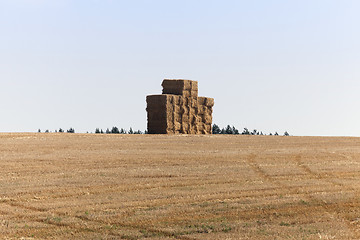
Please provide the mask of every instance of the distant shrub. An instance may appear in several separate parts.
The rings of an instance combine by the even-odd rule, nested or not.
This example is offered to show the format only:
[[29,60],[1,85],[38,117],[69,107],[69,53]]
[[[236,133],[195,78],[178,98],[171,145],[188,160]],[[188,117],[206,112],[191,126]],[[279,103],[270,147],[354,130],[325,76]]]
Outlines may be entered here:
[[130,129],[128,133],[130,134],[134,134],[134,132],[132,128],[130,126]]
[[112,134],[119,134],[120,133],[119,129],[115,126],[114,126],[111,131]]
[[75,133],[75,129],[71,128],[67,130],[67,133]]
[[221,132],[221,130],[218,125],[214,124],[213,123],[212,130],[212,134],[220,134]]
[[249,128],[244,128],[243,133],[242,131],[242,135],[250,135],[250,133],[248,129]]

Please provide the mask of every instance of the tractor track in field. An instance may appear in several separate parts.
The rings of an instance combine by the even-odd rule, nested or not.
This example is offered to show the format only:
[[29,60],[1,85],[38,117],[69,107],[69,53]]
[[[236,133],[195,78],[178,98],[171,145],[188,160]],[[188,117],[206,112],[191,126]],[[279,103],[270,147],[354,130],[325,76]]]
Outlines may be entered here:
[[[360,233],[358,230],[358,226],[354,226],[353,221],[345,217],[339,210],[345,206],[349,205],[351,203],[335,204],[331,204],[320,202],[315,198],[314,198],[310,192],[309,192],[303,196],[309,201],[315,202],[319,202],[316,206],[323,209],[328,213],[337,218],[341,221],[345,222],[347,226],[357,238],[360,238]],[[290,193],[294,191],[294,187],[289,187],[283,184],[277,180],[274,180],[271,175],[267,174],[265,170],[256,162],[256,154],[252,154],[248,156],[247,161],[248,165],[262,178],[266,181],[270,182],[286,190],[287,193]],[[344,188],[349,191],[354,192],[356,191],[353,188],[345,186],[342,184],[337,183],[311,170],[306,164],[301,161],[301,155],[297,155],[295,158],[298,165],[306,174],[310,175],[313,179],[325,180],[334,186]],[[357,197],[350,202],[356,201],[358,206],[359,204]],[[288,208],[287,212],[293,212],[296,210],[289,210]],[[303,211],[309,211],[305,207]],[[260,213],[264,215],[264,212]],[[246,215],[250,214],[248,212]],[[298,206],[295,207],[298,208]]]

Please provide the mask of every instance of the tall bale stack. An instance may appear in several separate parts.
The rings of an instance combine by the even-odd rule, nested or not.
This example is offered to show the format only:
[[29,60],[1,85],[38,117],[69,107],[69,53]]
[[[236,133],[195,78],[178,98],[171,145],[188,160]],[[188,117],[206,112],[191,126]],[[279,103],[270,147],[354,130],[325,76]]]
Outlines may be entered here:
[[196,81],[179,79],[165,79],[162,83],[163,90],[161,95],[150,95],[146,97],[147,103],[148,125],[148,133],[153,134],[211,134],[212,130],[212,108],[214,104],[214,98],[198,97],[198,82]]

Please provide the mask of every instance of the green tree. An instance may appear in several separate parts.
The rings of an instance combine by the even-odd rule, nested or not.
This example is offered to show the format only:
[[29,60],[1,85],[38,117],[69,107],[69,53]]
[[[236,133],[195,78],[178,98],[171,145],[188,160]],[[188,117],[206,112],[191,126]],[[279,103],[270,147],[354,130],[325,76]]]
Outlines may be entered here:
[[75,133],[75,129],[73,128],[71,128],[66,131],[69,133]]
[[249,128],[244,128],[243,133],[242,131],[242,135],[250,135],[250,133],[248,129]]
[[221,130],[217,124],[213,124],[212,129],[212,134],[220,134],[221,132]]
[[119,129],[115,126],[114,126],[111,131],[111,133],[115,134],[119,134],[120,133]]
[[232,129],[233,134],[238,135],[239,134],[239,130],[237,129],[233,126]]
[[233,130],[230,125],[227,125],[225,132],[227,134],[234,134],[233,131]]

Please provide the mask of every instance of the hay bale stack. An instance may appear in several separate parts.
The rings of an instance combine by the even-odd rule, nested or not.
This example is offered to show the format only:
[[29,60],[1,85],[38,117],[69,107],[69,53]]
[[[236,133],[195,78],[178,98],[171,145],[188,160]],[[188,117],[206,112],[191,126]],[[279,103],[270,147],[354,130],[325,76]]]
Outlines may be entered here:
[[162,95],[149,95],[146,99],[147,103],[148,123],[148,133],[153,134],[211,134],[212,118],[212,108],[214,104],[214,98],[198,97],[198,81],[177,79],[175,80],[165,79],[162,83],[163,88]]

